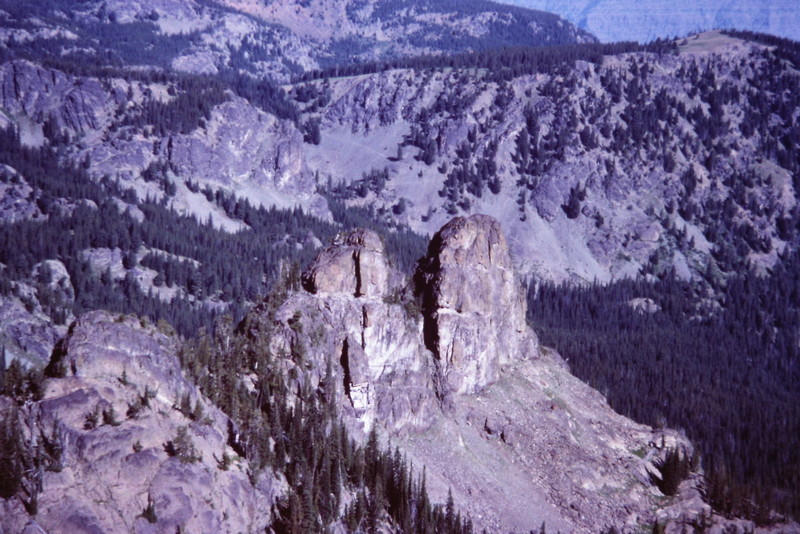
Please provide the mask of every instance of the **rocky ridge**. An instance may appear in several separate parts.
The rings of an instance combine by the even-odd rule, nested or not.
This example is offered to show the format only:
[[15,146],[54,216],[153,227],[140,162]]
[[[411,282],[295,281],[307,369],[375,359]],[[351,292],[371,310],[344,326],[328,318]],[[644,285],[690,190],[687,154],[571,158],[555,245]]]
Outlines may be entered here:
[[[601,395],[572,376],[560,355],[537,344],[535,333],[520,322],[525,313],[519,282],[500,223],[485,215],[454,219],[435,235],[414,279],[406,282],[387,262],[379,236],[367,230],[353,231],[322,250],[303,276],[303,288],[291,293],[270,313],[258,306],[245,323],[266,333],[274,365],[282,369],[286,390],[334,391],[343,419],[357,437],[375,427],[383,441],[399,448],[419,471],[424,468],[432,498],[442,503],[451,492],[456,506],[481,530],[525,533],[545,523],[549,531],[588,533],[611,527],[626,533],[657,522],[669,532],[708,528],[745,530],[753,525],[727,521],[714,515],[698,494],[698,476],[683,483],[677,498],[665,502],[655,483],[661,474],[657,466],[671,447],[691,455],[691,446],[678,432],[639,425],[613,412]],[[280,473],[255,472],[235,452],[236,426],[183,376],[176,353],[177,344],[164,325],[93,311],[75,321],[55,349],[49,367],[51,375],[42,399],[14,408],[4,400],[4,418],[17,413],[28,451],[43,443],[42,471],[28,477],[16,496],[2,501],[3,534],[37,528],[46,532],[171,532],[175,529],[260,532],[272,522],[272,505],[285,491]]]
[[653,511],[658,495],[649,473],[659,474],[653,463],[670,447],[691,447],[677,434],[638,425],[613,412],[600,395],[570,375],[567,366],[557,354],[538,345],[535,333],[524,324],[525,305],[504,235],[497,220],[482,214],[450,221],[434,237],[413,281],[404,288],[383,257],[377,236],[358,230],[322,251],[304,275],[305,290],[292,294],[276,313],[270,326],[273,354],[282,354],[290,376],[319,389],[332,371],[344,417],[356,434],[364,434],[376,424],[386,439],[407,454],[417,468],[425,467],[430,491],[441,501],[451,490],[457,506],[481,529],[519,532],[538,528],[544,520],[549,529],[571,532],[595,532],[599,524],[627,529],[656,520]]
[[437,409],[436,394],[433,381],[435,364],[423,343],[422,325],[414,321],[400,303],[397,284],[402,277],[387,264],[380,239],[374,232],[359,230],[324,249],[302,277],[307,291],[293,293],[275,314],[276,325],[266,327],[277,330],[272,337],[272,353],[287,355],[287,365],[294,367],[297,363],[290,363],[288,356],[299,352],[310,357],[309,379],[315,387],[324,379],[330,361],[335,372],[338,398],[342,400],[342,411],[357,422],[356,430],[362,433],[368,431],[377,419],[397,430],[407,427],[425,427],[432,411]]
[[440,53],[453,46],[443,34],[458,35],[456,47],[483,48],[480,38],[486,38],[498,33],[500,41],[513,43],[504,36],[513,29],[525,30],[516,35],[517,43],[554,44],[568,42],[593,42],[593,37],[586,33],[576,32],[562,21],[542,12],[507,10],[488,2],[467,2],[459,6],[433,0],[426,0],[405,5],[381,0],[349,1],[313,0],[309,2],[294,1],[261,3],[248,0],[224,0],[224,4],[260,19],[281,24],[291,29],[295,34],[327,46],[327,54],[335,54],[336,43],[349,40],[361,59]]
[[[62,367],[66,377],[48,380],[43,400],[27,403],[16,411],[4,397],[1,407],[5,422],[17,414],[27,451],[48,450],[37,473],[29,476],[26,486],[13,498],[0,500],[1,532],[173,532],[178,529],[209,532],[256,532],[270,523],[270,504],[280,488],[272,477],[249,478],[247,460],[239,459],[219,468],[224,457],[235,458],[235,453],[227,446],[229,420],[183,377],[176,354],[176,340],[150,325],[128,317],[93,311],[75,321],[55,352],[51,365]],[[179,411],[184,396],[193,411]]]
[[[80,55],[80,48],[96,48],[133,65],[173,69],[180,72],[212,75],[231,69],[285,82],[300,71],[309,71],[334,64],[350,64],[355,57],[360,61],[380,61],[399,57],[486,49],[491,41],[501,46],[594,42],[595,38],[555,15],[478,0],[459,4],[430,0],[407,6],[383,0],[335,2],[328,0],[269,2],[254,2],[247,0],[149,0],[132,3],[121,0],[91,0],[78,6],[57,4],[32,8],[17,8],[1,15],[9,27],[0,30],[0,47],[14,48],[23,43],[38,42],[59,56]],[[128,49],[113,38],[119,34],[142,46]],[[152,47],[155,41],[160,50],[140,50]]]

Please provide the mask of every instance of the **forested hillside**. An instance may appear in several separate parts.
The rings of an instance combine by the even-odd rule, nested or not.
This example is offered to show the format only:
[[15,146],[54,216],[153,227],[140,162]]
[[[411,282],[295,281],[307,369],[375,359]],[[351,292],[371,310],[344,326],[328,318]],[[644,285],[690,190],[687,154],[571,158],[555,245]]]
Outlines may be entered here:
[[[29,186],[28,200],[36,205],[38,217],[0,225],[0,261],[5,266],[0,273],[2,294],[20,296],[32,311],[39,306],[59,324],[71,314],[77,315],[91,309],[103,309],[167,320],[183,335],[194,336],[200,327],[212,328],[215,316],[228,313],[238,318],[268,292],[282,268],[305,266],[313,257],[319,244],[329,241],[344,228],[369,227],[381,231],[399,267],[409,273],[416,259],[424,253],[425,241],[414,233],[384,225],[370,210],[346,208],[333,201],[331,207],[335,222],[326,222],[297,210],[254,207],[246,200],[206,188],[201,193],[233,219],[243,222],[247,229],[234,233],[225,232],[193,216],[181,216],[168,206],[172,180],[157,170],[150,170],[152,177],[144,180],[159,181],[166,194],[162,201],[138,197],[137,192],[109,179],[98,183],[89,178],[85,169],[61,162],[54,147],[30,148],[21,145],[14,130],[1,131],[0,160],[16,172],[3,171],[3,184]],[[59,259],[65,266],[74,289],[74,301],[64,300],[61,294],[43,290],[50,281],[42,275],[30,281],[35,265],[49,259]],[[91,264],[90,251],[101,249],[117,251],[123,264],[99,269]],[[23,288],[30,282],[39,289],[32,294]]]
[[[582,282],[677,270],[680,277],[703,277],[712,285],[751,262],[760,269],[770,267],[784,247],[794,248],[797,231],[797,102],[796,45],[790,41],[707,33],[684,44],[671,43],[600,45],[524,50],[513,49],[447,58],[429,58],[310,74],[289,90],[306,122],[315,124],[314,146],[307,148],[309,166],[319,172],[322,182],[353,184],[363,171],[386,168],[387,179],[369,193],[352,187],[346,202],[353,205],[375,204],[418,231],[430,232],[454,215],[482,212],[498,217],[514,236],[512,248],[533,276]],[[364,135],[375,140],[366,153],[361,139]]]
[[800,510],[800,441],[800,391],[796,386],[800,377],[797,337],[800,323],[800,262],[795,251],[783,259],[764,277],[751,272],[732,277],[720,291],[720,299],[711,308],[696,284],[684,282],[669,274],[659,281],[633,280],[581,287],[545,283],[528,291],[529,319],[544,343],[557,349],[568,361],[572,372],[602,392],[616,410],[648,424],[683,428],[699,447],[707,477],[706,494],[715,508],[727,514],[751,517],[760,523],[769,522],[771,508],[796,516]]

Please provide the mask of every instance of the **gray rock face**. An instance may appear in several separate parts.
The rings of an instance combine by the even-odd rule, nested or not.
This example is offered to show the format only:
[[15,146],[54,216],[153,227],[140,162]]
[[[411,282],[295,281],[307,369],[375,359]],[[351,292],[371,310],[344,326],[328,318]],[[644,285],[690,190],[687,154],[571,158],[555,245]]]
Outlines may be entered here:
[[[689,491],[659,512],[660,495],[649,477],[667,447],[691,448],[679,434],[639,425],[613,412],[601,395],[570,375],[560,355],[539,346],[524,322],[525,305],[500,224],[486,215],[451,220],[435,237],[415,279],[408,287],[386,262],[380,240],[371,231],[356,231],[323,250],[304,276],[307,286],[317,292],[298,290],[279,303],[268,303],[253,311],[249,328],[268,328],[273,363],[283,370],[289,393],[304,385],[336,396],[345,421],[357,436],[374,427],[417,466],[425,466],[428,487],[435,501],[443,502],[451,489],[457,507],[470,516],[477,529],[500,532],[536,530],[544,520],[550,530],[588,534],[613,525],[625,532],[658,520],[667,525],[709,525],[706,506]],[[48,381],[44,400],[21,407],[26,436],[47,436],[65,447],[57,469],[43,472],[35,524],[47,532],[244,532],[263,532],[271,520],[269,509],[282,489],[280,481],[263,474],[251,485],[249,465],[227,446],[228,418],[204,398],[183,376],[175,354],[177,341],[138,319],[92,311],[75,322],[55,352],[53,367],[63,369],[66,377]],[[22,494],[0,502],[1,532],[20,532],[33,525],[24,509],[26,497]],[[164,443],[188,435],[199,462],[167,456]],[[173,407],[185,395],[204,409],[203,421],[192,421]],[[116,421],[90,424],[90,414],[112,410]],[[124,416],[145,394],[146,389],[155,393],[135,414]],[[225,453],[235,459],[226,471],[216,465]],[[142,512],[152,505],[156,523],[147,522]],[[418,310],[414,294],[423,300],[422,313]]]
[[304,284],[311,293],[343,293],[355,296],[382,297],[386,293],[389,276],[389,270],[384,257],[384,248],[379,236],[374,232],[366,230],[355,230],[343,240],[327,248],[319,254],[315,262],[304,276]]
[[[258,76],[286,82],[300,69],[311,71],[325,65],[347,63],[355,53],[360,60],[379,61],[394,57],[464,51],[487,47],[481,39],[491,34],[494,41],[507,45],[566,44],[595,41],[592,36],[553,14],[514,9],[489,2],[478,2],[465,9],[456,4],[439,0],[427,0],[409,5],[383,0],[327,0],[266,2],[247,0],[227,0],[216,2],[190,0],[89,1],[71,12],[71,17],[89,24],[148,24],[163,37],[192,34],[192,39],[176,39],[173,50],[165,50],[159,60],[168,62],[172,70],[213,75],[225,68],[241,69]],[[70,31],[59,28],[57,22],[39,16],[0,28],[0,44],[13,39],[16,44],[37,39],[85,39],[96,46],[90,31],[70,24]],[[461,36],[454,44],[451,34]],[[78,47],[87,41],[78,41]]]
[[60,128],[67,129],[74,133],[97,129],[104,125],[106,112],[113,101],[97,80],[87,78],[78,83],[70,76],[56,70],[43,68],[27,61],[14,61],[0,65],[0,105],[10,116],[23,115],[38,123],[42,123],[49,117],[53,117]]
[[172,136],[161,141],[161,154],[175,167],[179,176],[229,188],[248,189],[253,198],[258,199],[259,190],[264,196],[270,194],[282,200],[281,204],[290,204],[310,197],[313,190],[313,180],[304,165],[302,134],[288,121],[283,121],[256,108],[243,99],[236,98],[219,106],[213,113],[208,125],[190,134]]
[[248,63],[248,67],[257,74],[285,80],[292,74],[287,62],[309,69],[320,67],[313,57],[319,52],[285,28],[260,21],[253,17],[212,3],[192,0],[144,0],[136,2],[128,2],[124,0],[109,0],[94,3],[92,13],[81,13],[91,21],[104,20],[111,16],[120,24],[142,21],[151,22],[157,26],[160,33],[169,35],[194,33],[196,37],[190,45],[178,50],[170,66],[177,71],[207,74],[216,74],[220,67],[228,66],[232,55],[245,43],[269,50],[272,54],[261,54],[259,58]]
[[12,357],[42,368],[47,362],[58,340],[64,333],[65,327],[57,327],[46,317],[28,311],[19,299],[6,296],[0,296],[0,345],[5,346],[7,365]]
[[506,239],[498,221],[486,215],[474,215],[467,218],[457,217],[447,224],[434,236],[422,271],[418,277],[422,283],[426,346],[433,352],[440,366],[446,390],[456,393],[472,393],[496,380],[501,366],[515,359],[523,358],[536,350],[536,338],[529,330],[525,321],[526,307],[523,290],[515,274]]
[[[615,413],[600,394],[572,376],[560,356],[548,350],[541,350],[533,358],[504,365],[496,381],[475,394],[457,396],[447,414],[440,412],[428,431],[398,436],[394,441],[416,466],[425,464],[429,491],[435,501],[443,502],[451,490],[456,504],[463,513],[471,516],[477,531],[498,532],[536,532],[544,521],[548,531],[595,534],[613,525],[621,532],[634,532],[638,525],[653,523],[659,492],[651,486],[647,474],[659,452],[654,444],[660,444],[662,432],[635,423]],[[685,442],[669,431],[665,434],[667,446]]]
[[[529,45],[574,42],[592,42],[592,36],[549,14],[510,10],[490,2],[475,2],[467,9],[461,9],[459,5],[435,0],[427,0],[406,4],[383,0],[289,0],[267,3],[251,0],[224,0],[224,4],[265,21],[282,25],[288,28],[296,35],[317,46],[316,54],[326,53],[338,58],[352,50],[353,43],[357,43],[359,57],[373,59],[430,53],[435,54],[456,48],[460,50],[478,48],[481,44],[479,38],[489,35],[502,44],[520,44]],[[440,35],[458,34],[465,42],[455,46]]]
[[60,260],[46,260],[35,265],[31,274],[32,279],[38,283],[40,293],[37,297],[41,300],[44,296],[42,293],[47,293],[48,300],[53,301],[58,301],[60,305],[70,308],[74,302],[75,294],[70,275],[65,266]]
[[[402,292],[399,277],[387,264],[379,237],[371,231],[357,230],[324,249],[302,277],[307,293],[296,293],[276,313],[281,332],[275,338],[275,353],[296,354],[300,345],[311,369],[310,378],[316,386],[332,368],[345,409],[367,430],[376,420],[391,431],[426,427],[444,399],[449,405],[454,395],[473,393],[497,380],[502,365],[535,353],[536,337],[526,326],[524,296],[513,269],[506,241],[499,223],[490,217],[478,215],[466,219],[457,217],[435,236],[413,287]],[[423,301],[423,315],[413,312],[412,291]]]
[[372,231],[356,230],[322,250],[303,276],[305,290],[293,294],[275,313],[273,353],[286,355],[286,369],[305,369],[299,380],[310,380],[314,388],[327,379],[330,370],[343,411],[356,433],[370,429],[376,421],[395,431],[426,426],[438,404],[432,379],[435,367],[430,353],[424,347],[421,322],[418,315],[410,315],[399,300],[401,277],[387,264],[380,238]]
[[[24,494],[0,501],[1,532],[22,532],[26,525],[50,533],[132,533],[189,531],[196,532],[261,532],[270,522],[270,508],[276,489],[271,478],[263,476],[254,487],[249,480],[246,460],[235,460],[226,471],[216,467],[224,452],[236,456],[227,446],[227,418],[195,389],[182,375],[176,353],[176,341],[137,319],[113,316],[104,312],[91,312],[74,323],[61,346],[59,357],[68,376],[48,381],[44,399],[20,408],[26,437],[35,440],[40,436],[56,436],[64,451],[58,469],[43,471],[35,524],[23,508]],[[183,427],[200,461],[184,461],[165,452],[164,444],[176,437]],[[172,407],[185,394],[202,406],[206,421],[193,422]],[[114,409],[117,425],[105,424],[104,416],[90,429],[88,414]],[[127,417],[125,412],[144,395],[145,387],[155,394],[136,416]],[[142,515],[150,500],[155,508],[154,524],[147,521]]]
[[649,298],[644,298],[638,297],[628,301],[626,304],[635,311],[640,314],[652,314],[657,312],[661,310],[661,308],[656,302]]

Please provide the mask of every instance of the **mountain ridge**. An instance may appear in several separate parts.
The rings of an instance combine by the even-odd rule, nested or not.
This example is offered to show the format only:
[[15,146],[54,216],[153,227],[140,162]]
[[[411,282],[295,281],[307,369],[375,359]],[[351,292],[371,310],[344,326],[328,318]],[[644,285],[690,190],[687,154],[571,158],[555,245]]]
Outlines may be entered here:
[[[308,4],[332,13],[316,41],[236,10],[205,2],[181,2],[175,18],[170,2],[83,2],[66,18],[57,14],[66,4],[21,7],[2,0],[0,139],[0,304],[5,414],[21,406],[26,417],[6,417],[4,431],[23,433],[21,464],[59,468],[60,430],[28,419],[43,391],[39,369],[76,339],[69,325],[91,339],[91,328],[156,330],[118,314],[132,312],[196,338],[178,356],[198,390],[228,415],[198,447],[215,452],[198,470],[216,473],[238,460],[237,478],[279,465],[274,486],[287,489],[263,518],[279,531],[312,531],[336,517],[342,530],[415,524],[402,500],[420,503],[425,529],[464,529],[447,494],[486,525],[531,529],[540,518],[553,528],[650,527],[723,528],[699,492],[726,514],[774,524],[795,513],[796,451],[790,437],[756,447],[758,425],[794,419],[798,310],[792,300],[798,241],[798,44],[765,35],[720,31],[652,45],[575,43],[583,34],[563,23],[567,46],[493,48],[492,27],[500,34],[532,13],[510,21],[466,8],[412,12],[407,19],[432,31],[397,52],[374,40],[406,26],[385,26],[374,1],[341,13],[322,0]],[[610,366],[583,376],[601,383],[610,400],[651,399],[642,421],[685,425],[704,457],[693,461],[683,439],[646,430],[612,414],[600,396],[569,377],[560,357],[538,345],[524,322],[526,299],[550,329],[547,334],[573,358]],[[194,389],[157,415],[167,433],[147,446],[161,465],[198,464],[186,432],[205,435]],[[85,387],[105,388],[101,434],[129,430],[115,417],[145,401],[128,388],[106,404],[128,380],[124,369]],[[410,459],[431,462],[430,490],[442,507],[431,505],[399,454],[383,451],[367,427],[376,418],[402,441]],[[339,495],[307,480],[316,466],[336,465],[336,451],[346,451],[347,478]],[[145,530],[171,495],[150,499],[142,490],[125,513]],[[102,414],[78,402],[68,418],[77,434],[98,425]],[[26,480],[16,510],[32,506],[38,475]],[[334,398],[360,445],[347,440],[332,414]],[[584,468],[549,470],[547,456],[583,463]],[[696,473],[681,487],[687,464],[706,468],[706,487]],[[371,38],[353,43],[347,31],[370,26]],[[677,493],[672,507],[652,509],[660,494]],[[454,41],[441,28],[470,33],[475,41]],[[738,416],[725,432],[708,431],[730,414]],[[504,492],[512,487],[529,496],[534,508]],[[460,481],[447,473],[454,464],[469,474]],[[504,486],[502,465],[520,475]],[[426,253],[425,239],[408,228],[437,237]],[[583,284],[583,289],[554,286],[548,280]],[[493,469],[471,457],[504,460]],[[621,449],[614,428],[633,440]],[[379,517],[381,488],[390,504]],[[73,375],[50,384],[82,384]],[[674,415],[678,405],[701,412]],[[770,410],[766,391],[781,398]],[[746,520],[727,526],[751,531]],[[297,436],[316,436],[312,448]],[[435,457],[441,441],[453,447]],[[84,315],[101,307],[113,314]],[[361,63],[339,62],[355,53]]]
[[28,57],[31,51],[47,55],[54,63],[82,62],[88,57],[97,66],[109,64],[115,67],[130,65],[208,75],[245,73],[284,82],[299,73],[330,66],[425,54],[443,54],[522,44],[528,46],[592,42],[594,38],[555,15],[480,0],[458,3],[441,0],[430,0],[405,6],[390,0],[350,0],[346,3],[323,0],[261,4],[245,1],[150,0],[138,2],[88,0],[76,5],[60,1],[48,6],[29,7],[0,2],[7,28],[0,36],[1,50],[7,58]]
[[[669,528],[712,522],[736,527],[689,499],[680,517],[654,514],[659,458],[678,447],[690,456],[691,446],[678,433],[638,425],[612,412],[600,395],[572,377],[557,353],[539,348],[531,331],[518,346],[497,343],[520,335],[515,325],[490,329],[486,326],[508,312],[491,294],[504,292],[510,281],[502,279],[509,254],[496,220],[475,216],[445,225],[425,271],[434,278],[417,277],[440,300],[486,307],[482,312],[440,308],[409,315],[403,299],[414,299],[413,291],[395,302],[387,298],[402,280],[390,275],[377,236],[360,230],[323,251],[307,272],[316,272],[311,293],[299,287],[265,302],[235,331],[220,330],[211,353],[204,340],[179,352],[167,326],[96,311],[76,320],[48,366],[52,377],[20,407],[24,447],[12,450],[11,461],[28,462],[38,439],[50,444],[41,475],[22,475],[19,488],[3,501],[12,532],[23,527],[30,512],[45,531],[126,531],[145,532],[189,528],[255,531],[290,520],[291,489],[283,482],[300,459],[281,457],[267,424],[279,396],[287,395],[294,411],[285,412],[283,423],[313,417],[312,398],[332,404],[357,437],[378,434],[422,467],[435,499],[445,501],[444,487],[475,528],[535,530],[543,521],[552,529],[594,533],[598,523],[623,528],[660,520]],[[455,338],[464,328],[487,332],[479,339],[460,338],[480,354],[433,354],[425,348],[426,316],[437,321],[438,339]],[[453,268],[477,275],[472,287],[436,282]],[[105,493],[117,461],[128,466],[125,484]],[[226,488],[206,513],[196,513],[210,487]],[[98,500],[70,481],[92,479],[106,499]],[[497,461],[518,465],[517,475],[496,469]],[[544,467],[555,461],[568,465],[567,475]],[[4,407],[5,418],[18,417],[12,403]],[[385,280],[369,286],[352,283],[356,279]],[[243,498],[248,505],[231,514],[231,507]],[[227,417],[214,404],[237,409]],[[511,496],[506,488],[510,483],[519,494]],[[526,306],[522,297],[510,308]],[[285,380],[277,390],[267,384]],[[458,323],[440,318],[458,316]],[[343,521],[334,512],[333,525]],[[692,495],[693,482],[684,489]]]
[[666,3],[657,1],[629,2],[618,0],[585,0],[581,2],[564,2],[556,0],[500,0],[501,2],[554,13],[564,17],[580,28],[598,37],[601,42],[628,41],[648,42],[659,38],[664,39],[683,37],[693,33],[711,30],[732,29],[771,34],[796,40],[800,37],[796,7],[790,0],[766,0],[762,1],[740,0],[733,1],[707,0],[699,2],[681,1]]

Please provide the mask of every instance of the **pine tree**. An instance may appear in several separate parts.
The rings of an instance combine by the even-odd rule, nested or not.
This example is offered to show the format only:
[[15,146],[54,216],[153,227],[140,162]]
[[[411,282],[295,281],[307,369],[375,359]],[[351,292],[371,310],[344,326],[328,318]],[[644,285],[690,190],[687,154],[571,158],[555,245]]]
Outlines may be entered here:
[[22,430],[16,405],[12,405],[2,416],[0,423],[0,498],[7,499],[16,494],[21,487],[24,471],[24,462],[23,457],[25,450]]

